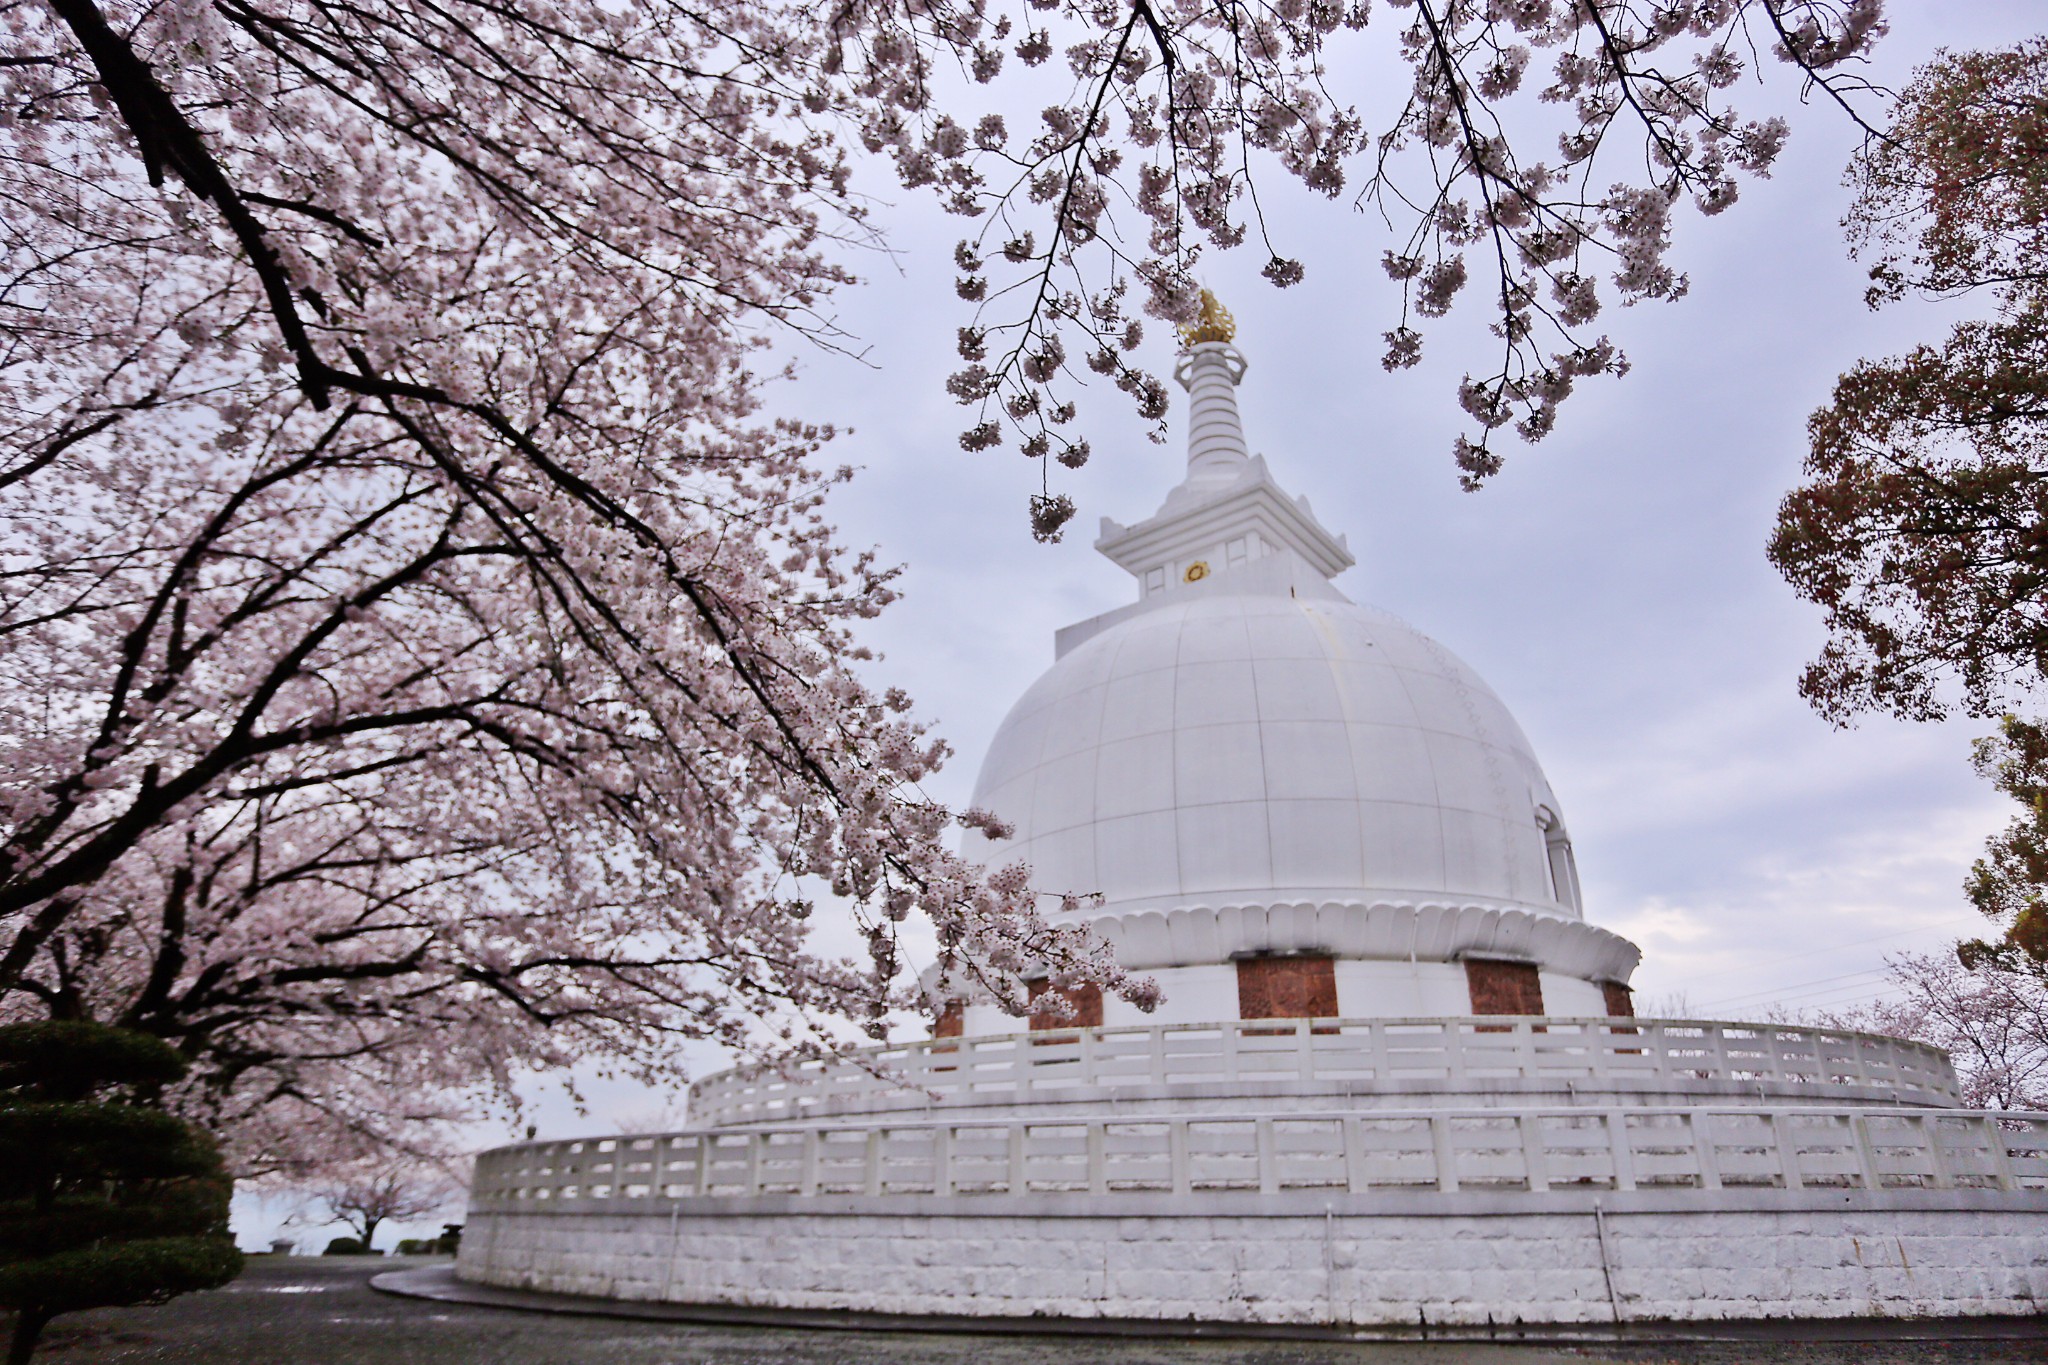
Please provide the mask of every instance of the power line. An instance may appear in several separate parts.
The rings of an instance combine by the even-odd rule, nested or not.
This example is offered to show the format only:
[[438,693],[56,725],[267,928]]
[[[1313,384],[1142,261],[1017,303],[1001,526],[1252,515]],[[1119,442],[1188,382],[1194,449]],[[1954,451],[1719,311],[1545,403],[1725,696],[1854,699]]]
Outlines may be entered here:
[[1711,1010],[1701,1009],[1698,1017],[1708,1018],[1748,1013],[1751,1017],[1772,1006],[1782,1006],[1789,1012],[1811,1010],[1842,1010],[1883,999],[1890,993],[1886,989],[1870,990],[1854,987],[1846,987],[1852,993],[1836,998],[1825,998],[1759,1001],[1755,1003]]
[[1969,915],[1931,924],[1773,958],[1734,967],[1696,974],[1690,979],[1703,980],[1743,972],[1755,971],[1759,966],[1768,966],[1841,951],[1898,938],[1922,934],[1980,921],[1979,916]]
[[1883,975],[1889,970],[1884,967],[1877,967],[1815,979],[1785,983],[1777,987],[1765,988],[1702,1002],[1703,1007],[1713,1007],[1744,1004],[1758,998],[1781,997],[1792,994],[1809,993],[1815,988],[1825,987],[1833,983]]

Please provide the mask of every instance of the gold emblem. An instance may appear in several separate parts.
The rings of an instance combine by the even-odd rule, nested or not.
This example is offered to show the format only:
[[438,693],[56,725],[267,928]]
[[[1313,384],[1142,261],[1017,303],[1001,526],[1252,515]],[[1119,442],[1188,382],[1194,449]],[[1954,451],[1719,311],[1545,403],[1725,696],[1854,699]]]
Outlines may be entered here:
[[1201,307],[1198,317],[1193,323],[1181,326],[1178,330],[1184,346],[1189,347],[1206,342],[1229,342],[1234,338],[1235,324],[1232,316],[1211,291],[1205,288],[1201,292]]
[[1204,561],[1197,561],[1190,564],[1184,572],[1183,581],[1187,583],[1195,583],[1207,577],[1210,572],[1209,565]]

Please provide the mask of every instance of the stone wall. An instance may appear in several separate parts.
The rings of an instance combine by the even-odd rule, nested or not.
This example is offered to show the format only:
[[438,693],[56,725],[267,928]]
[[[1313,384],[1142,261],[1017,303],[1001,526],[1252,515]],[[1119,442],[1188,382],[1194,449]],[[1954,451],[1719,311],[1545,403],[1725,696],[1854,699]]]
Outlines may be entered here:
[[1236,963],[1239,1019],[1298,1018],[1332,1018],[1338,1015],[1338,998],[1333,959],[1319,954],[1241,959]]
[[1497,1207],[1477,1193],[1439,1214],[1357,1213],[1345,1200],[1281,1199],[1259,1214],[1202,1215],[1199,1202],[1120,1217],[1089,1212],[1086,1201],[1048,1197],[1021,1214],[929,1200],[918,1213],[883,1212],[888,1200],[848,1200],[830,1209],[773,1200],[694,1200],[633,1212],[473,1214],[457,1270],[467,1280],[510,1287],[629,1299],[893,1313],[1415,1326],[1727,1319],[2035,1314],[2048,1299],[2048,1209],[2016,1209],[2011,1195],[1958,1191],[1722,1196],[1711,1211],[1697,1196],[1608,1194],[1605,1205],[1565,1195],[1532,1212],[1527,1198]]
[[[1073,1013],[1063,1019],[1050,1014],[1035,1014],[1029,1017],[1029,1031],[1043,1031],[1081,1027],[1098,1027],[1104,1023],[1103,996],[1100,985],[1086,984],[1066,988],[1055,993],[1066,999]],[[1050,987],[1045,979],[1029,982],[1029,999],[1035,1003]]]
[[1545,1010],[1539,970],[1535,964],[1470,958],[1465,963],[1472,1014],[1477,1015],[1542,1015]]

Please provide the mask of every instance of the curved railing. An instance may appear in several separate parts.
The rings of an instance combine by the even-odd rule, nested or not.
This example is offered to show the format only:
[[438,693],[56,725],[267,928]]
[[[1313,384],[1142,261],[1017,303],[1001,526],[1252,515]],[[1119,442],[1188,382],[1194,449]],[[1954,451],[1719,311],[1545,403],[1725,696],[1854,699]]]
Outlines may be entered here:
[[1997,1190],[2048,1193],[2048,1115],[1945,1110],[1853,1108],[1645,1107],[1640,1108],[1318,1113],[1245,1116],[881,1122],[863,1125],[713,1131],[525,1144],[480,1155],[470,1196],[472,1213],[627,1212],[702,1198],[864,1196],[868,1198],[1083,1195],[1108,1202],[1134,1195],[1269,1195],[1299,1189],[1333,1194],[1678,1190]]
[[1847,1094],[1897,1103],[1960,1104],[1956,1075],[1942,1050],[1912,1041],[1832,1029],[1724,1022],[1506,1017],[1479,1018],[1235,1021],[1216,1024],[1074,1029],[998,1036],[924,1040],[776,1069],[744,1068],[708,1076],[690,1088],[690,1121],[708,1127],[792,1121],[931,1106],[992,1105],[1058,1097],[1083,1101],[1166,1087],[1292,1083],[1390,1092],[1504,1081],[1625,1090],[1681,1091],[1701,1081],[1752,1084],[1783,1099]]

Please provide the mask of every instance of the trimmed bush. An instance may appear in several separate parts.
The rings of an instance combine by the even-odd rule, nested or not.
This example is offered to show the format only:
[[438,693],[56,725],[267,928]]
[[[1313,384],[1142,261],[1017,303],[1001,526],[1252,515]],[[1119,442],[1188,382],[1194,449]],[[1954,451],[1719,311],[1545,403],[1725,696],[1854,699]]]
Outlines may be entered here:
[[0,1306],[17,1314],[8,1365],[25,1365],[45,1324],[56,1315],[90,1308],[163,1302],[181,1293],[224,1285],[240,1271],[243,1260],[226,1231],[231,1182],[209,1137],[149,1103],[163,1085],[183,1075],[184,1061],[168,1044],[151,1036],[86,1022],[48,1021],[0,1026]]

